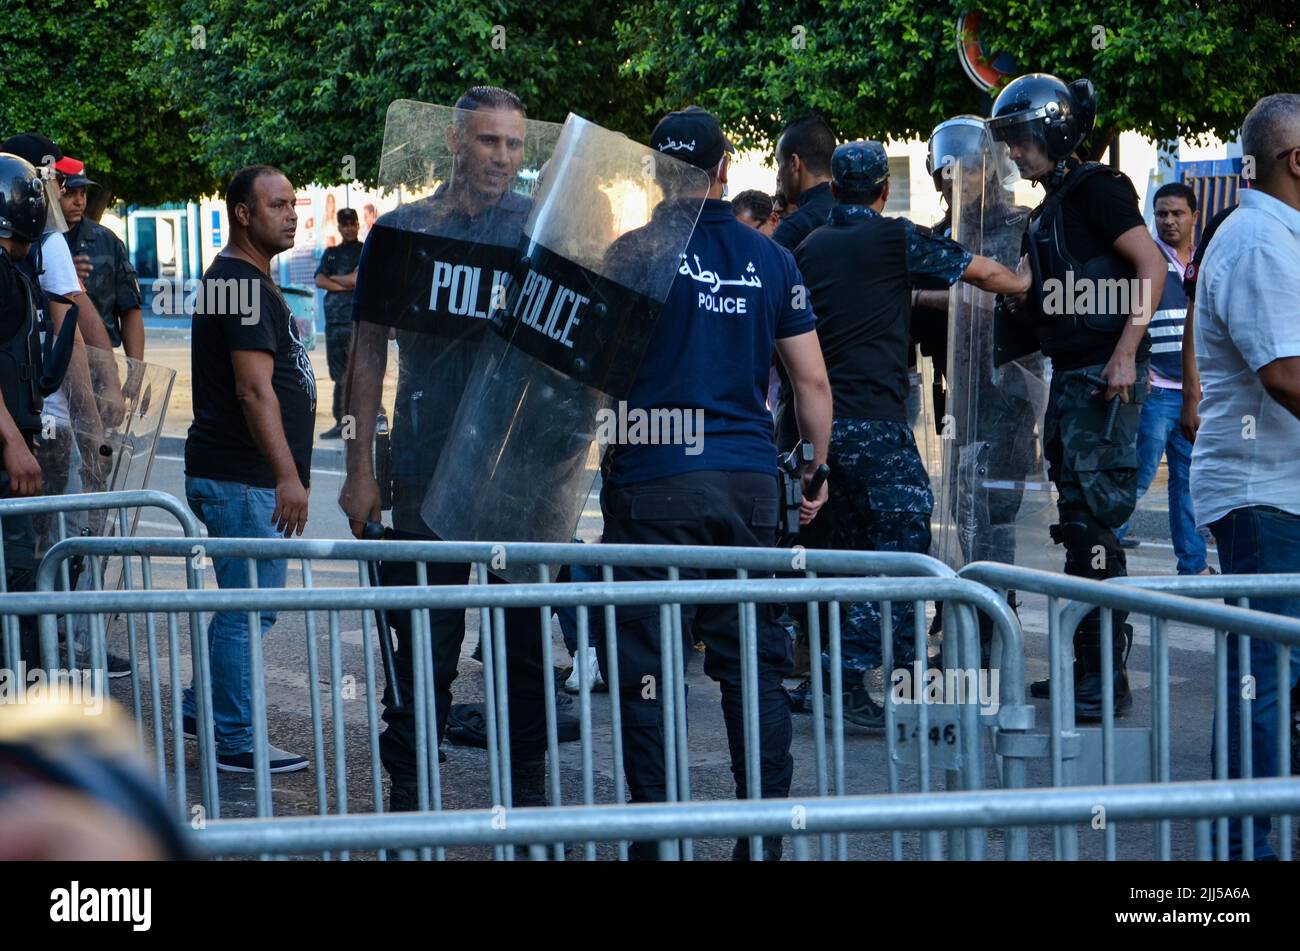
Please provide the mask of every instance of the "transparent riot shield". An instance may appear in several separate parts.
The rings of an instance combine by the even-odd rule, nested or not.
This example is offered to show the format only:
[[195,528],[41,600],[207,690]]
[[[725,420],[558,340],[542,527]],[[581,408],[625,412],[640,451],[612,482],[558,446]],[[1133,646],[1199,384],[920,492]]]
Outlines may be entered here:
[[[938,506],[940,528],[935,553],[955,568],[972,561],[989,560],[1058,570],[1061,556],[1051,543],[1048,527],[1055,519],[1053,491],[1047,476],[1042,437],[1048,390],[1043,357],[1037,353],[1001,362],[995,355],[994,295],[960,282],[950,292],[946,417],[940,426],[944,474]],[[1021,239],[1028,220],[1028,208],[1015,204],[1003,158],[990,147],[979,154],[961,157],[952,169],[953,237],[966,248],[1015,269],[1020,256]]]
[[[175,370],[129,359],[120,352],[78,345],[61,389],[46,401],[37,453],[45,481],[42,494],[57,495],[146,489],[165,418],[175,377]],[[36,517],[38,555],[63,537],[134,534],[139,511],[127,511],[124,525],[118,512],[95,511],[69,514]],[[106,559],[99,567],[104,589],[117,588],[120,576],[121,559]],[[90,566],[77,562],[78,572]]]
[[[704,172],[570,114],[528,220],[507,304],[493,318],[495,332],[486,337],[422,511],[426,522],[440,537],[457,540],[567,542],[572,538],[600,464],[597,429],[629,391],[659,309],[681,266],[683,254],[709,187]],[[509,579],[531,579],[531,572],[515,575],[508,567],[498,572]]]
[[354,295],[355,316],[351,397],[344,411],[344,441],[368,429],[349,416],[360,411],[386,415],[390,432],[376,447],[388,457],[376,460],[375,470],[396,531],[428,535],[418,509],[445,445],[492,309],[502,305],[541,170],[551,155],[561,128],[558,124],[533,121],[511,108],[458,109],[401,99],[392,103],[387,113],[379,178],[382,189],[397,205],[377,219],[367,235]]
[[915,346],[914,350],[915,356],[915,370],[909,371],[909,391],[907,399],[908,414],[918,452],[930,480],[933,498],[940,498],[943,465],[939,426],[936,417],[934,390],[935,374],[934,360],[922,354],[920,346]]

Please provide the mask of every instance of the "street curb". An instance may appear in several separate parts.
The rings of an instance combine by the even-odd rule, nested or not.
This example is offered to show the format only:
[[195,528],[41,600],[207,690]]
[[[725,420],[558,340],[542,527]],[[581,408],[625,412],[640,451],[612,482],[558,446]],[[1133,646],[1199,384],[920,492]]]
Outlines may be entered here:
[[[343,470],[345,463],[345,457],[343,449],[317,444],[313,446],[312,461],[313,470],[320,469]],[[184,453],[186,438],[181,436],[174,436],[164,435],[159,437],[157,448],[157,453],[184,457]]]

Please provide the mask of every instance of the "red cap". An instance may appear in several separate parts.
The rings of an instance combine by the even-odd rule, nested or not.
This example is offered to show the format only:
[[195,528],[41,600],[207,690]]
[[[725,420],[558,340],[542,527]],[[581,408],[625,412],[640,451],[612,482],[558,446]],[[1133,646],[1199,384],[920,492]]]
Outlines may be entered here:
[[55,170],[66,175],[76,175],[82,173],[85,167],[84,162],[68,156],[65,156],[54,163]]

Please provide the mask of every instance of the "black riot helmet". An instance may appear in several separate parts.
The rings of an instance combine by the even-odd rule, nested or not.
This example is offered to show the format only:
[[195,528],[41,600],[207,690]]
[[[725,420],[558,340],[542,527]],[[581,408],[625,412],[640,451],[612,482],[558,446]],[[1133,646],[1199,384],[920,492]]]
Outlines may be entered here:
[[1019,77],[1007,85],[997,97],[988,124],[989,131],[996,140],[1012,145],[1027,141],[1034,141],[1052,162],[1061,163],[1068,159],[1092,130],[1097,114],[1096,92],[1092,82],[1086,79],[1077,80],[1068,84],[1049,74],[1036,73]]
[[959,115],[941,123],[934,128],[929,139],[926,166],[927,172],[932,176],[936,190],[942,190],[941,179],[945,168],[955,165],[964,157],[979,154],[991,145],[984,120],[975,115]]
[[39,242],[44,232],[48,211],[45,185],[40,172],[26,160],[10,153],[0,152],[0,237],[14,237],[31,242]]

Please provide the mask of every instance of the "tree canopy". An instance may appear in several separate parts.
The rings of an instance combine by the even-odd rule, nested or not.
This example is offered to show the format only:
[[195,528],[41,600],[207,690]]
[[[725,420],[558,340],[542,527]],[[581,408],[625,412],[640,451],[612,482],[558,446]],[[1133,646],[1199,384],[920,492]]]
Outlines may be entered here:
[[132,44],[150,22],[145,0],[28,0],[8,3],[0,27],[0,137],[36,130],[52,138],[66,153],[86,162],[93,178],[103,186],[106,195],[123,195],[134,201],[152,203],[210,192],[216,183],[212,170],[199,161],[189,135],[189,126],[165,91],[132,78],[137,56]]
[[397,0],[340,3],[336,0],[155,0],[153,24],[140,42],[147,66],[140,71],[170,90],[176,107],[189,122],[199,159],[222,175],[255,161],[281,166],[293,180],[331,183],[356,178],[373,185],[377,173],[385,112],[390,101],[403,98],[450,104],[471,84],[507,86],[525,101],[531,117],[561,122],[572,110],[636,136],[649,136],[643,90],[657,86],[621,74],[622,54],[612,38],[617,3],[583,1],[558,5],[501,0],[475,5],[445,2],[423,4]]
[[[935,124],[957,113],[981,113],[987,101],[958,65],[957,24],[975,5],[966,0],[936,0],[922,5],[905,0],[701,0],[687,4],[654,0],[629,7],[619,26],[632,75],[662,77],[671,93],[654,103],[658,110],[692,100],[716,112],[745,145],[768,145],[789,120],[816,111],[828,119],[841,138],[927,136]],[[1292,88],[1300,42],[1295,4],[1254,0],[1230,3],[1184,0],[1104,0],[1076,6],[1020,0],[980,0],[980,35],[987,52],[1010,54],[1023,72],[1051,72],[1067,80],[1090,77],[1100,91],[1099,136],[1127,128],[1157,139],[1212,133],[1230,139],[1258,97]]]
[[[526,100],[530,116],[560,122],[570,110],[643,141],[661,113],[693,102],[713,110],[741,146],[769,146],[787,121],[816,111],[827,117],[841,138],[923,136],[944,117],[987,109],[988,98],[967,79],[957,60],[957,25],[970,0],[758,0],[578,0],[565,4],[440,0],[10,0],[19,9],[0,22],[0,132],[41,130],[88,163],[97,177],[128,201],[151,203],[209,192],[236,168],[256,161],[277,164],[299,182],[376,181],[385,108],[398,97],[450,103],[470,84],[506,85]],[[1259,96],[1292,88],[1300,47],[1293,4],[1263,0],[1223,3],[1206,0],[1101,0],[1076,8],[1020,0],[980,0],[984,48],[1011,56],[1022,70],[1091,78],[1101,93],[1098,138],[1128,128],[1158,139],[1206,134],[1230,138]]]

